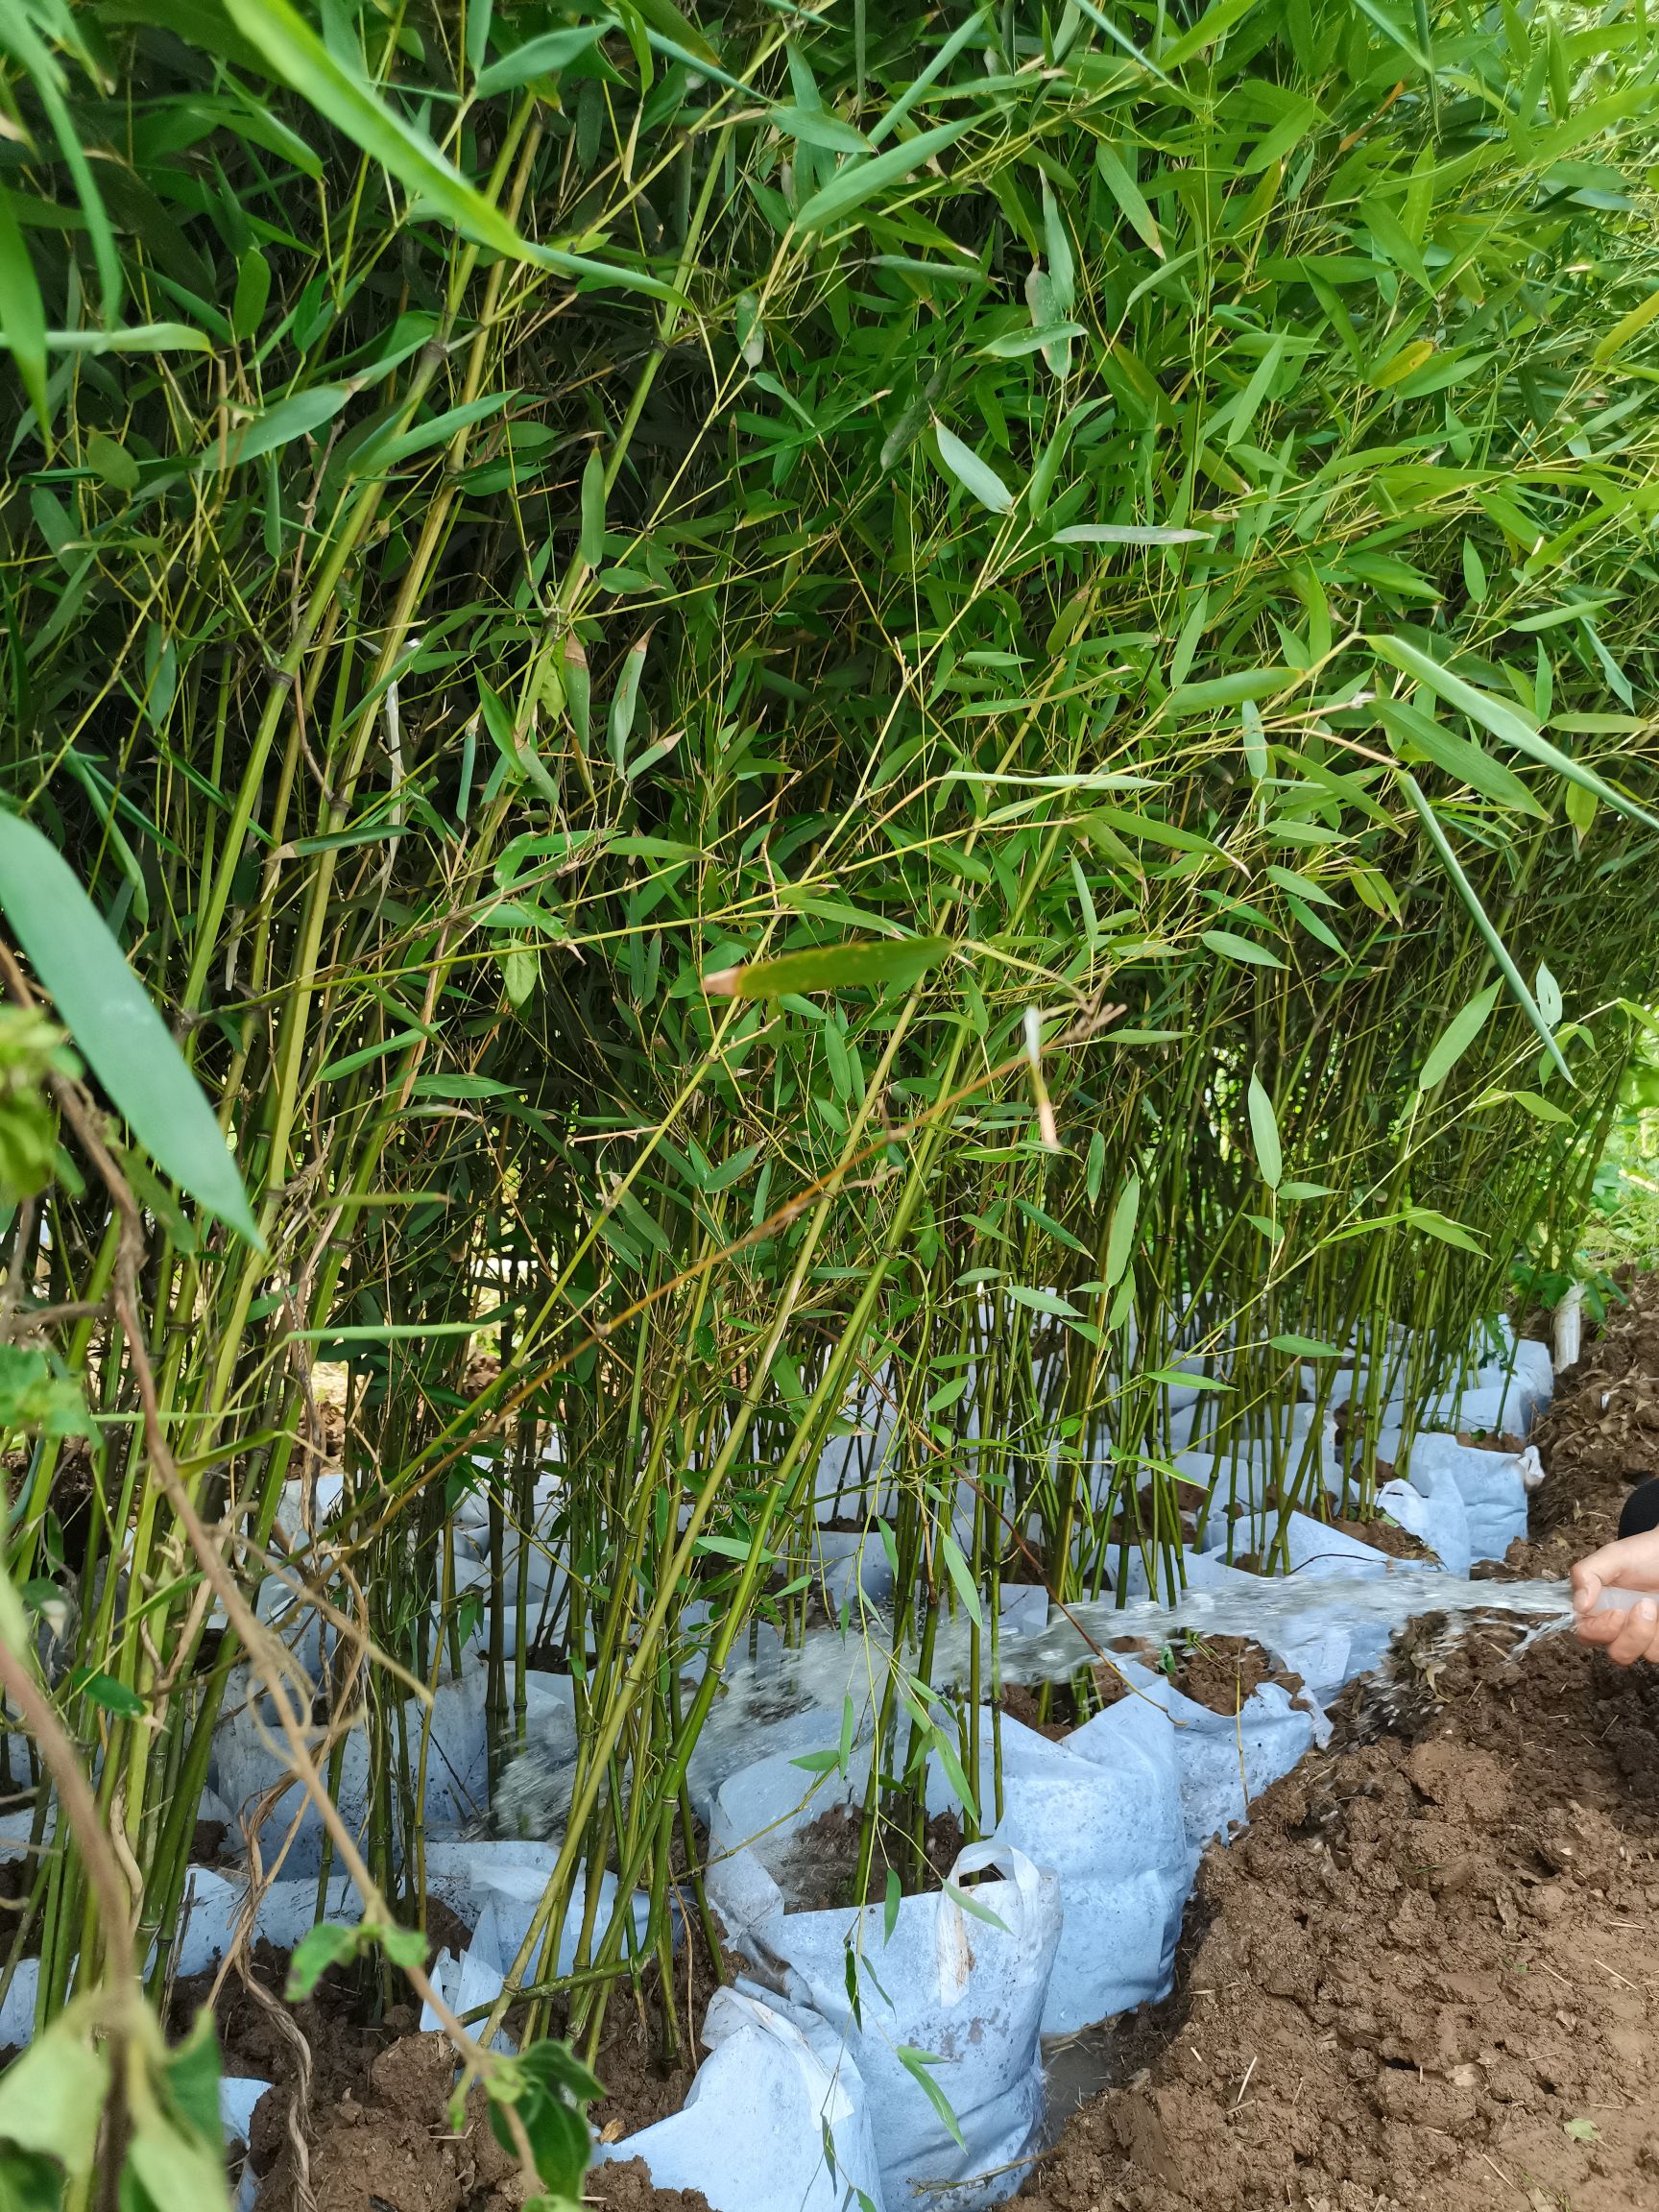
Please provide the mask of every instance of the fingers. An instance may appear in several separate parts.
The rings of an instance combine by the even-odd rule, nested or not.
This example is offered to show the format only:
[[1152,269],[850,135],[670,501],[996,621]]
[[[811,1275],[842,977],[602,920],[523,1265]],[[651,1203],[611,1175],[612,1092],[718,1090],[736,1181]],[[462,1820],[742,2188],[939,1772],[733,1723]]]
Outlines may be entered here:
[[1602,1577],[1596,1568],[1594,1561],[1598,1554],[1575,1563],[1571,1572],[1574,1607],[1579,1615],[1592,1613],[1604,1586]]
[[1659,1592],[1659,1531],[1650,1531],[1610,1543],[1588,1554],[1572,1569],[1572,1579],[1575,1595],[1588,1579],[1594,1579],[1598,1587],[1611,1585],[1646,1592]]
[[1579,1615],[1575,1631],[1580,1641],[1602,1647],[1614,1663],[1625,1667],[1644,1661],[1659,1661],[1659,1603],[1646,1597],[1626,1611],[1613,1611]]

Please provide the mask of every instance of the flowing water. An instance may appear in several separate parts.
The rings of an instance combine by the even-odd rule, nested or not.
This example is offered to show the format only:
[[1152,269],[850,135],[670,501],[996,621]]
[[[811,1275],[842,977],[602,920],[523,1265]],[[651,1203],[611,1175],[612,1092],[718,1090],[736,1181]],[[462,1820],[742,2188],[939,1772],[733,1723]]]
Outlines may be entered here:
[[[999,1679],[1034,1685],[1063,1682],[1122,1638],[1164,1644],[1182,1632],[1254,1639],[1275,1647],[1329,1627],[1367,1623],[1396,1629],[1417,1615],[1510,1616],[1534,1623],[1531,1639],[1572,1626],[1570,1585],[1557,1580],[1473,1581],[1432,1568],[1398,1567],[1383,1575],[1285,1577],[1190,1589],[1172,1604],[1144,1599],[1120,1605],[1109,1599],[1052,1607],[1044,1628],[1023,1633],[1003,1630],[997,1648]],[[706,1727],[717,1737],[740,1725],[814,1706],[839,1708],[850,1694],[858,1703],[894,1664],[891,1619],[873,1612],[864,1628],[810,1631],[800,1647],[726,1669],[725,1691]],[[938,1623],[928,1680],[934,1690],[959,1689],[971,1679],[973,1627],[961,1614]],[[900,1665],[914,1666],[914,1653],[903,1651]]]

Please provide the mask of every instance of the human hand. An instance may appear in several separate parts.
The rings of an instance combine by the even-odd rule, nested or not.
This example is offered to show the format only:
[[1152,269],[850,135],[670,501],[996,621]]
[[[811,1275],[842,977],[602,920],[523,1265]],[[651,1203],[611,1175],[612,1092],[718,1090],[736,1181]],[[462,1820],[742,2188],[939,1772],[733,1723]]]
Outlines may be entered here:
[[[1645,1659],[1659,1662],[1659,1530],[1651,1530],[1606,1545],[1575,1565],[1571,1574],[1576,1635],[1581,1642],[1605,1649],[1615,1663],[1624,1667]],[[1604,1589],[1640,1593],[1635,1603],[1626,1609],[1596,1610]]]

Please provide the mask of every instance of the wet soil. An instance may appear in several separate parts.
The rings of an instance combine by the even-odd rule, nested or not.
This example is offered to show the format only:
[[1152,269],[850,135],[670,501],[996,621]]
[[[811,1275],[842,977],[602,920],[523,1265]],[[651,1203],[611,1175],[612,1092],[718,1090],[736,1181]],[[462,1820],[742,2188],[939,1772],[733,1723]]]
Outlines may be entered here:
[[874,1839],[871,1873],[865,1897],[858,1894],[857,1870],[863,1816],[857,1810],[836,1805],[798,1832],[790,1849],[786,1887],[792,1910],[826,1911],[882,1899],[890,1868],[896,1867],[907,1895],[942,1888],[965,1841],[958,1816],[949,1811],[926,1821],[919,1867],[911,1839],[887,1822],[878,1823]]
[[[1522,1650],[1514,1623],[1479,1623],[1462,1634],[1431,1619],[1399,1640],[1386,1679],[1354,1687],[1336,1708],[1334,1742],[1258,1800],[1247,1834],[1206,1858],[1169,2002],[1118,2024],[1114,2085],[1077,2112],[1022,2194],[1033,2212],[1659,2212],[1659,2120],[1649,2066],[1659,2016],[1659,1672],[1620,1670],[1565,1636]],[[1533,1501],[1533,1530],[1497,1573],[1555,1575],[1611,1532],[1629,1479],[1651,1470],[1659,1442],[1659,1288],[1647,1281],[1568,1376],[1538,1439],[1550,1477]]]
[[[1140,1638],[1115,1639],[1110,1650],[1163,1672],[1181,1695],[1214,1713],[1233,1719],[1251,1695],[1265,1682],[1284,1686],[1294,1698],[1306,1692],[1301,1676],[1279,1668],[1269,1653],[1251,1638],[1187,1635],[1179,1645],[1159,1648]],[[1097,1709],[1104,1710],[1133,1693],[1128,1679],[1108,1661],[1095,1668]]]

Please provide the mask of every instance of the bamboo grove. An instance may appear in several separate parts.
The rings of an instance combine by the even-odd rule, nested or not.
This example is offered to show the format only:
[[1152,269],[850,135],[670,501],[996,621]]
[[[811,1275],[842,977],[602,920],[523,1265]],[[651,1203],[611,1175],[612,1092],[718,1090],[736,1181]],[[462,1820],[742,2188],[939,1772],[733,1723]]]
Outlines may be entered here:
[[[986,1826],[997,1780],[924,1686],[941,1610],[983,1623],[974,1687],[991,1680],[1000,1584],[1072,1596],[1179,1572],[1170,1376],[1207,1363],[1221,1437],[1274,1442],[1285,1501],[1308,1503],[1289,1410],[1336,1348],[1386,1349],[1415,1391],[1445,1387],[1521,1259],[1569,1255],[1653,975],[1656,344],[1651,53],[1644,12],[1362,0],[806,10],[748,0],[692,22],[668,0],[443,10],[349,0],[25,0],[1,29],[0,252],[6,297],[3,801],[64,852],[182,1049],[235,1154],[259,1240],[216,1220],[67,1067],[21,960],[1,1034],[10,1577],[60,1637],[55,1709],[86,1756],[159,1984],[215,1723],[248,1689],[245,1612],[275,1575],[347,1625],[334,1673],[304,1688],[321,1769],[368,1726],[373,1811],[357,1845],[391,1911],[419,1923],[426,1743],[406,1688],[484,1666],[498,1767],[521,1739],[528,1668],[575,1671],[583,1766],[541,1930],[583,1924],[573,1975],[523,1974],[577,2037],[670,1940],[669,1889],[695,1856],[685,1766],[728,1662],[812,1617],[819,1470],[878,1455],[905,1671],[885,1696],[867,1815],[920,1832],[919,1762],[943,1743]],[[103,1915],[77,1840],[59,1835],[6,1944],[40,1947],[43,2019],[98,1955]],[[339,1511],[278,1515],[285,1485],[318,1474],[314,1360],[349,1373]],[[596,1924],[581,1869],[608,1865],[653,1899],[648,1932]],[[470,1500],[489,1529],[483,1576],[457,1563],[454,1517]],[[292,1796],[259,1841],[276,1866]]]

